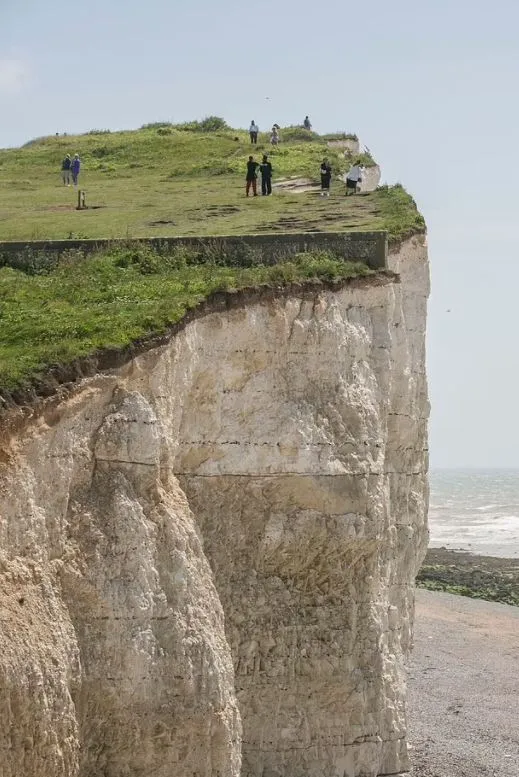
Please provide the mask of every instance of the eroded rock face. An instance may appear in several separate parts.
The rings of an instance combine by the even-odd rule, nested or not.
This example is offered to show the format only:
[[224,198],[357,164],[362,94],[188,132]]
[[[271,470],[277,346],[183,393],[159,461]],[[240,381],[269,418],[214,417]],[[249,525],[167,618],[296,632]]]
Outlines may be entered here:
[[[173,473],[160,473],[161,439],[160,422],[146,398],[109,379],[77,396],[50,425],[43,422],[21,444],[16,463],[6,474],[2,515],[6,541],[19,539],[22,544],[11,543],[12,561],[6,561],[8,588],[2,584],[2,621],[5,616],[10,630],[1,633],[0,671],[7,677],[0,694],[0,763],[4,777],[119,775],[237,775],[240,767],[240,721],[235,700],[231,654],[223,629],[223,612],[189,507]],[[9,530],[25,520],[27,536],[9,537]]]
[[409,649],[413,607],[411,583],[426,546],[427,461],[426,446],[427,401],[424,360],[424,332],[428,280],[425,248],[416,239],[390,258],[402,282],[352,284],[340,290],[284,295],[209,315],[191,323],[166,346],[147,352],[116,373],[88,381],[72,398],[49,410],[12,441],[2,473],[0,591],[3,629],[0,633],[0,764],[6,777],[170,775],[212,777],[243,775],[353,776],[395,773],[407,767],[403,658]]

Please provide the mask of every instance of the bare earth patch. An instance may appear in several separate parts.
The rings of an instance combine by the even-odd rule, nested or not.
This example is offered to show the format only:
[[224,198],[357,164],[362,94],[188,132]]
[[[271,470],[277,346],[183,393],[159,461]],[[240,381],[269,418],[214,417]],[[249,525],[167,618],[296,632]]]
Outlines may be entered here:
[[37,209],[38,211],[49,212],[61,212],[72,211],[76,210],[76,205],[72,204],[64,204],[62,205],[55,205],[43,206]]
[[308,178],[291,178],[287,179],[283,179],[276,181],[273,185],[273,190],[291,193],[315,192],[320,190],[320,186]]

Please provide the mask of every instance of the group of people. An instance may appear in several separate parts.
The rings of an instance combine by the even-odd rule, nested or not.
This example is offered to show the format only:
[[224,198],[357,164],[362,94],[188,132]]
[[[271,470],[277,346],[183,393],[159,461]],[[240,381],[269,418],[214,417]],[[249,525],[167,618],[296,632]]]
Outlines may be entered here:
[[[246,194],[248,198],[252,189],[253,196],[257,196],[257,178],[259,169],[261,176],[261,194],[266,197],[272,193],[272,165],[268,159],[268,155],[263,155],[262,163],[258,163],[250,155],[247,163],[246,184]],[[359,193],[362,180],[363,168],[359,159],[350,168],[346,177],[346,196]],[[321,197],[329,196],[332,174],[332,169],[326,157],[322,162],[320,168],[321,190]],[[259,131],[259,127],[253,119],[249,127],[250,143],[257,146]],[[270,140],[271,145],[277,146],[280,142],[279,125],[274,123],[271,131]],[[306,115],[302,127],[309,132],[313,129],[308,115]]]
[[[257,186],[258,168],[261,175],[261,195],[266,196],[272,195],[272,179],[273,169],[267,154],[264,154],[261,163],[256,162],[251,154],[248,160],[246,178],[246,196],[249,197],[251,189],[254,197],[258,195]],[[68,153],[63,160],[61,169],[63,184],[67,186],[73,185],[77,187],[81,166],[80,154],[75,154],[73,160]],[[360,191],[363,169],[358,159],[351,167],[346,176],[346,195],[354,194]],[[329,196],[332,174],[332,169],[326,157],[322,162],[320,167],[321,189],[321,196]],[[252,120],[249,130],[251,144],[256,145],[260,127]],[[279,125],[274,123],[271,134],[271,143],[276,146],[279,142]],[[306,130],[311,131],[311,124],[307,114],[304,121],[303,125]]]
[[[254,197],[258,195],[257,186],[258,168],[261,175],[261,195],[267,196],[272,194],[272,179],[273,169],[267,155],[264,154],[261,163],[256,162],[251,154],[247,161],[246,183],[246,196],[249,197],[251,189]],[[346,177],[346,196],[360,192],[363,169],[359,159],[350,168]],[[332,174],[332,169],[326,157],[322,162],[320,167],[321,189],[321,196],[329,196]]]
[[[360,192],[360,185],[362,181],[363,168],[359,159],[350,168],[346,176],[346,196]],[[332,169],[326,157],[321,164],[320,170],[321,184],[321,196],[329,196],[332,173]]]
[[262,163],[257,163],[251,155],[247,163],[246,186],[246,195],[248,198],[252,188],[253,196],[257,196],[257,173],[258,167],[261,174],[261,192],[264,197],[272,194],[272,175],[273,169],[267,155],[263,155]]
[[[249,128],[249,132],[250,140],[251,144],[256,145],[257,143],[259,132],[259,128],[253,119]],[[270,141],[271,145],[278,145],[280,141],[280,137],[279,133],[280,127],[278,124],[274,124],[271,130]]]
[[[257,145],[257,143],[259,132],[259,128],[254,119],[253,119],[249,127],[249,131],[250,141],[252,145]],[[280,136],[279,132],[280,128],[279,124],[275,123],[271,129],[270,140],[271,145],[277,146],[280,141]],[[312,126],[308,115],[304,118],[303,126],[304,130],[312,131]]]
[[81,165],[79,154],[75,154],[73,160],[69,154],[67,154],[63,160],[61,169],[63,184],[67,186],[71,186],[71,179],[74,186],[78,186],[78,181]]

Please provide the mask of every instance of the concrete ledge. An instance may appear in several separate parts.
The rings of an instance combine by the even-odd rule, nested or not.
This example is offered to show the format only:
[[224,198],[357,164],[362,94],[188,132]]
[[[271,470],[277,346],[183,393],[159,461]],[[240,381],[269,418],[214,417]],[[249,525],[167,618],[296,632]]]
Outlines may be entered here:
[[53,240],[47,241],[0,242],[0,266],[19,264],[13,260],[28,254],[62,253],[68,250],[80,250],[87,253],[110,246],[133,244],[147,244],[163,252],[178,246],[197,248],[210,247],[223,252],[228,251],[232,262],[232,254],[239,254],[244,247],[258,253],[258,259],[265,264],[274,264],[284,258],[297,253],[319,250],[333,251],[348,260],[362,261],[374,269],[387,268],[388,241],[386,232],[378,232],[316,232],[230,236],[141,238],[129,241],[124,239]]

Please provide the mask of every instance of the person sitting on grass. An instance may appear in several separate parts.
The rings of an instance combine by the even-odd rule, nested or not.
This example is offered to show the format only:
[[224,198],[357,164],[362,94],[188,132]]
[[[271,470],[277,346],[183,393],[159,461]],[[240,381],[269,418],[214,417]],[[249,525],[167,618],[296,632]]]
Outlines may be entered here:
[[62,164],[62,177],[64,185],[70,186],[70,180],[72,161],[70,155],[71,154],[67,154],[65,158],[63,159]]
[[331,179],[332,170],[330,165],[325,157],[322,163],[320,168],[321,184],[321,196],[329,196],[330,185]]
[[267,196],[272,194],[272,165],[268,159],[268,155],[263,155],[262,162],[260,165],[261,179],[261,187],[263,196]]
[[255,162],[253,156],[249,156],[247,164],[246,183],[246,195],[248,198],[251,187],[252,187],[253,195],[257,197],[257,170],[259,163]]
[[361,164],[358,159],[351,167],[347,174],[346,179],[346,195],[358,193],[360,190],[360,184],[362,181],[362,168]]

